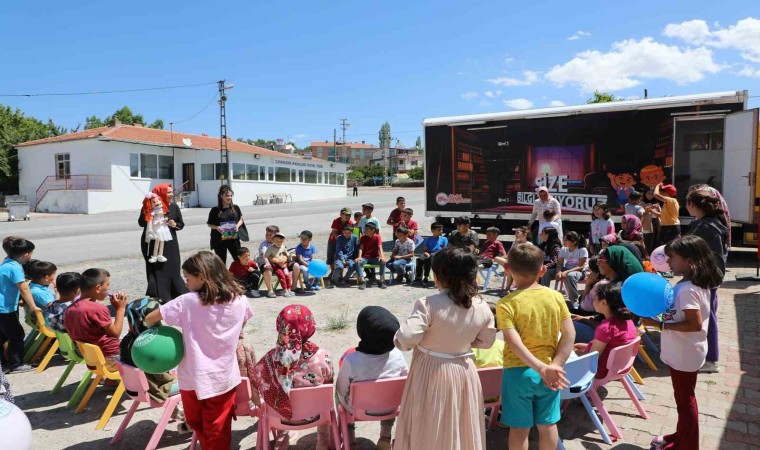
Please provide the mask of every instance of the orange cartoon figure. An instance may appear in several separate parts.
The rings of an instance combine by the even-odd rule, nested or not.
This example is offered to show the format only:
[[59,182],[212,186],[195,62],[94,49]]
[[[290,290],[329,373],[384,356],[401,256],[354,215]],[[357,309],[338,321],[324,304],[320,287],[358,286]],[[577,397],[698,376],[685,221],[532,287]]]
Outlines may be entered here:
[[628,201],[628,196],[634,189],[636,182],[632,174],[626,173],[617,174],[607,173],[612,187],[615,191],[617,196],[617,201],[619,205],[623,205]]
[[647,165],[641,169],[639,174],[641,182],[648,187],[653,189],[655,187],[659,184],[664,182],[666,177],[663,169],[659,166],[651,165]]

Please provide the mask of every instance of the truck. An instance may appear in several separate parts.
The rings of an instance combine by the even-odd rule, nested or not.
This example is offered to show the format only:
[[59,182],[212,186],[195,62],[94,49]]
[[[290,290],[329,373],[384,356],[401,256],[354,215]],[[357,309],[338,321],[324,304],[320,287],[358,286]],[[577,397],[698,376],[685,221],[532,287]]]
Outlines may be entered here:
[[469,217],[473,228],[483,230],[491,225],[506,230],[528,224],[539,186],[546,187],[561,205],[563,228],[587,232],[593,207],[598,202],[606,203],[619,220],[630,192],[651,190],[660,183],[671,184],[677,187],[683,226],[690,222],[684,199],[690,185],[705,183],[722,192],[729,207],[734,231],[746,235],[756,231],[758,198],[758,109],[748,109],[749,94],[746,90],[653,98],[425,119],[423,123],[425,139],[425,213],[449,229],[454,228],[454,219],[461,216]]

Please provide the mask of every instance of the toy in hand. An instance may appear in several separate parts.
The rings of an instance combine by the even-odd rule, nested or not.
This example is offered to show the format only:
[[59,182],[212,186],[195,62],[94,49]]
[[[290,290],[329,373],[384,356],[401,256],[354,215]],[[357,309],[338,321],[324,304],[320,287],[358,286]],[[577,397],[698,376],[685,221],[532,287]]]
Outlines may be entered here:
[[131,355],[135,365],[146,373],[155,374],[165,373],[174,368],[180,363],[184,355],[184,348],[182,334],[179,330],[168,326],[156,326],[141,333],[137,338],[134,343],[131,351]]
[[168,260],[163,256],[164,242],[172,240],[172,236],[168,226],[168,207],[158,195],[154,193],[150,193],[144,198],[142,211],[143,217],[147,224],[146,229],[145,240],[149,245],[151,241],[155,241],[152,255],[148,258],[148,263],[165,262]]
[[674,292],[672,287],[668,280],[656,274],[641,272],[631,276],[623,283],[622,290],[622,296],[625,305],[632,313],[642,317],[652,317],[657,316],[663,313],[673,305],[674,297]]

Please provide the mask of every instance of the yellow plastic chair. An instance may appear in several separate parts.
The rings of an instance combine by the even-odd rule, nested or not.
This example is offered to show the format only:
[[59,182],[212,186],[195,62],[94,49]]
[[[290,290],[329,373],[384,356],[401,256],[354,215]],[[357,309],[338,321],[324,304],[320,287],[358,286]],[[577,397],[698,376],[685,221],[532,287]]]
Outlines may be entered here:
[[111,400],[107,406],[96,426],[96,430],[104,428],[113,414],[125,391],[125,388],[118,371],[111,372],[106,367],[106,363],[105,358],[100,348],[95,345],[80,342],[76,342],[84,359],[85,363],[95,376],[82,400],[76,410],[76,413],[81,413],[86,406],[100,382],[105,379],[118,380],[119,382]]
[[47,328],[42,312],[38,310],[39,311],[35,311],[36,327],[41,336],[44,336],[44,340],[30,360],[30,362],[38,360],[44,354],[45,354],[44,358],[38,366],[35,373],[40,373],[44,371],[52,358],[58,350],[59,346],[56,336],[53,331]]

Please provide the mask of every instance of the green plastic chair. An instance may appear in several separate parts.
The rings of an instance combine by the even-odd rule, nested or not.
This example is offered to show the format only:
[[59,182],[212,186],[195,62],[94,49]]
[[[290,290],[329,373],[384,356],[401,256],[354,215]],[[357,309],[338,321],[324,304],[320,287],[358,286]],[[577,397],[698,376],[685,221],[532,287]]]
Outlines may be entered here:
[[[76,365],[84,362],[83,358],[77,353],[76,345],[67,333],[56,330],[53,330],[58,340],[60,352],[64,358],[70,361],[50,394],[56,394],[60,389],[72,370]],[[88,368],[85,372],[78,386],[67,405],[68,409],[78,404],[84,393],[92,376],[92,372]]]
[[36,324],[33,320],[28,308],[24,308],[25,314],[25,322],[32,330],[25,338],[24,350],[25,348],[24,359],[24,363],[30,363],[48,337],[40,333]]

